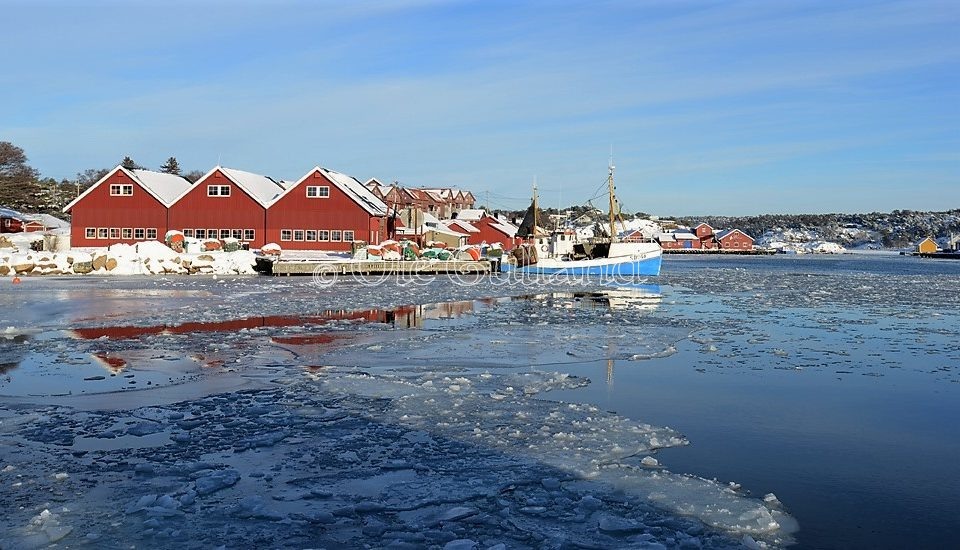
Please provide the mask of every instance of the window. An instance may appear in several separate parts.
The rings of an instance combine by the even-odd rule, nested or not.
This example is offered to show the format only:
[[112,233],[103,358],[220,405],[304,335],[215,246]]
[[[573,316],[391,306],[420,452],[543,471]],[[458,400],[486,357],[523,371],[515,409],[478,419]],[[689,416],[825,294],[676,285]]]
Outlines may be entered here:
[[329,198],[329,186],[306,186],[306,196],[309,198]]
[[156,240],[158,236],[158,232],[156,228],[150,228],[146,229],[146,238],[150,240]]
[[252,241],[255,240],[255,230],[251,229],[245,229],[243,233],[243,239],[248,241]]
[[88,239],[95,239],[96,237],[96,228],[86,228],[85,231],[85,237]]
[[331,230],[330,235],[330,239],[331,241],[336,242],[341,241],[341,234],[342,234],[340,230]]
[[317,240],[322,242],[329,241],[329,233],[331,233],[327,230],[318,230],[318,238]]
[[139,240],[143,240],[145,237],[145,232],[144,228],[135,228],[134,231],[134,239]]
[[195,234],[197,239],[205,239],[206,237],[206,230],[204,229],[196,229]]
[[354,231],[350,230],[343,232],[343,241],[348,242],[352,242],[354,239]]
[[243,231],[240,229],[232,229],[231,232],[231,236],[232,238],[237,240],[241,240],[243,236]]
[[317,231],[315,230],[306,230],[305,233],[305,240],[308,241],[316,241],[317,239]]
[[303,241],[304,239],[304,230],[294,230],[293,235],[293,240],[296,241]]
[[97,233],[97,238],[100,239],[107,239],[108,237],[108,229],[106,228],[98,228]]
[[207,190],[208,196],[212,197],[216,197],[218,196],[223,197],[230,196],[231,192],[229,185],[208,185]]
[[207,231],[207,235],[208,239],[217,239],[218,237],[218,230],[216,229],[208,229]]
[[133,232],[132,228],[123,228],[122,231],[122,238],[127,240],[132,239]]
[[194,233],[193,229],[184,229],[183,232],[184,236],[187,237],[194,237]]
[[116,239],[120,238],[120,232],[119,228],[110,228],[109,232],[110,234],[110,238],[112,239]]
[[219,234],[219,238],[221,239],[225,239],[230,238],[231,232],[229,229],[220,229]]
[[292,231],[288,229],[282,229],[280,233],[280,237],[281,241],[291,241],[292,239]]
[[129,184],[110,184],[110,196],[133,196],[133,185]]
[[9,227],[11,226],[11,222],[12,220],[8,218],[4,218],[6,219],[3,219],[3,223],[4,227]]

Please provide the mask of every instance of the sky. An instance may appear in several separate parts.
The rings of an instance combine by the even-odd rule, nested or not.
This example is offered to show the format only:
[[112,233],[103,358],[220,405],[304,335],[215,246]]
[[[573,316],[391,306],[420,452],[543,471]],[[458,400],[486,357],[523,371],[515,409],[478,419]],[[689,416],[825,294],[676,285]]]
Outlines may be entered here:
[[535,181],[544,207],[607,202],[604,187],[612,151],[618,195],[627,211],[676,216],[960,209],[960,2],[955,0],[863,1],[483,1],[471,2],[399,0],[341,1],[88,1],[0,0],[5,29],[0,35],[0,140],[20,145],[43,176],[69,179],[85,169],[114,167],[125,155],[154,170],[174,155],[183,169],[207,171],[218,164],[295,181],[316,164],[358,177],[414,187],[455,187],[473,190],[479,203],[496,208],[524,208]]

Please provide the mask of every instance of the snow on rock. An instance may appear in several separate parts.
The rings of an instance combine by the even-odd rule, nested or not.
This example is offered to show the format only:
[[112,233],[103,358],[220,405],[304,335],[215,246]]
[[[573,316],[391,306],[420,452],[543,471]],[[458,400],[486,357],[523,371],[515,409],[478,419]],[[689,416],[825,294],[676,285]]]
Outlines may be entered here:
[[158,241],[145,241],[133,245],[120,243],[104,248],[72,249],[61,252],[37,252],[27,249],[0,249],[0,276],[27,275],[96,274],[129,275],[182,274],[202,273],[219,274],[255,274],[255,255],[251,251],[179,253]]

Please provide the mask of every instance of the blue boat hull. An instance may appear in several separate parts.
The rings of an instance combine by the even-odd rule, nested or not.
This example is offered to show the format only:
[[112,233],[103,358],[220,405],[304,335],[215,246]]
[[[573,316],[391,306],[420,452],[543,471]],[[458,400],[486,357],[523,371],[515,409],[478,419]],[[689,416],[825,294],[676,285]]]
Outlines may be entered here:
[[579,262],[570,262],[570,267],[562,266],[553,267],[535,264],[521,267],[517,267],[507,263],[503,264],[501,270],[505,272],[510,272],[553,275],[555,274],[577,276],[595,276],[608,278],[617,277],[658,276],[661,268],[662,255],[658,254],[652,257],[638,260],[626,259],[620,263],[610,259],[594,260],[595,264],[590,265],[590,260]]

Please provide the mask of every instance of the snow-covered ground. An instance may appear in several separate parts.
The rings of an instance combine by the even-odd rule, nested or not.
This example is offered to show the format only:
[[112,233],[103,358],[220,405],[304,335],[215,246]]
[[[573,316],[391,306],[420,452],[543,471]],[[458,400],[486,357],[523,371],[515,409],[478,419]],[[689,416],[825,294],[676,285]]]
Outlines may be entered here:
[[101,248],[79,248],[51,251],[36,252],[29,247],[39,237],[35,234],[21,233],[8,238],[15,247],[11,248],[0,247],[0,276],[27,275],[95,274],[118,275],[186,274],[191,273],[216,274],[254,274],[255,257],[252,252],[242,250],[231,252],[217,251],[189,253],[177,252],[159,241],[145,241],[134,245],[116,244]]
[[[732,483],[670,472],[656,457],[659,449],[687,445],[683,433],[580,403],[552,400],[551,392],[581,387],[590,381],[550,368],[557,360],[583,361],[616,348],[615,358],[628,361],[667,355],[691,327],[645,321],[659,299],[654,288],[627,289],[616,293],[555,284],[511,289],[523,299],[486,299],[509,291],[490,282],[456,287],[439,278],[427,282],[383,281],[375,286],[342,281],[333,287],[318,287],[306,279],[153,277],[114,279],[29,279],[1,298],[0,364],[6,373],[0,383],[0,503],[6,512],[0,532],[0,548],[39,548],[55,542],[60,546],[301,547],[471,548],[649,547],[714,548],[788,545],[795,524],[774,495],[751,496]],[[393,305],[457,300],[396,310]],[[351,314],[353,308],[386,308]]]

